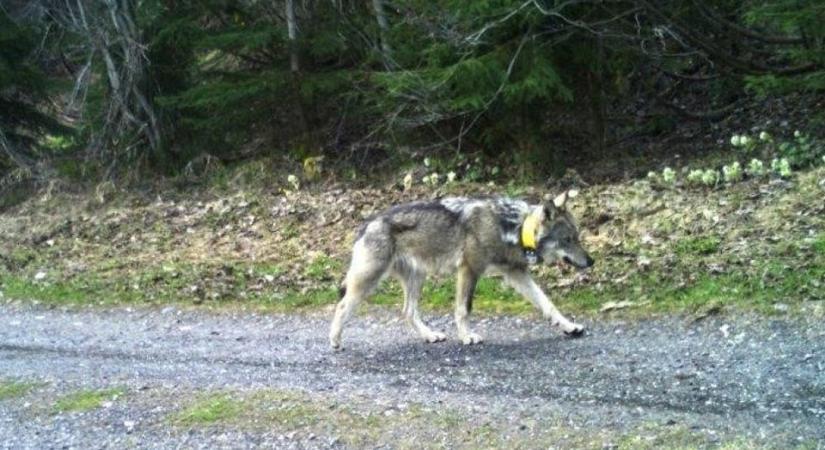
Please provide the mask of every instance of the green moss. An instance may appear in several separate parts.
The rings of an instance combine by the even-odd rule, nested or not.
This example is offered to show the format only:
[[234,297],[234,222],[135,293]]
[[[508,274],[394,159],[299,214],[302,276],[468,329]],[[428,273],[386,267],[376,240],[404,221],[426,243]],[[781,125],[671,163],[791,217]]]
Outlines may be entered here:
[[231,420],[237,418],[241,413],[243,409],[243,402],[233,398],[227,394],[216,394],[205,396],[178,413],[172,418],[172,422],[179,425],[206,425]]
[[38,386],[38,383],[27,382],[8,380],[0,380],[0,401],[10,399],[22,397],[26,395]]
[[107,400],[116,400],[124,395],[124,389],[114,388],[113,389],[95,390],[83,390],[66,395],[54,403],[54,412],[73,412],[86,411],[98,408]]

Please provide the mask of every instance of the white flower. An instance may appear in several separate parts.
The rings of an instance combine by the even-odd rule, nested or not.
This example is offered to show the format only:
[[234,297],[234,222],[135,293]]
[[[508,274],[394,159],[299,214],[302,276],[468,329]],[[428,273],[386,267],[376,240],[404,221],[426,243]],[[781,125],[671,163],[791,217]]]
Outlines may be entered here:
[[702,183],[708,186],[712,186],[716,184],[719,178],[719,175],[717,171],[713,169],[708,169],[703,172],[702,171],[701,180]]
[[436,185],[439,181],[439,174],[436,172],[434,172],[430,174],[429,179],[429,183],[432,185]]
[[739,141],[741,146],[748,146],[752,141],[748,136],[744,135],[743,135],[741,136],[740,137],[740,141]]
[[652,181],[654,181],[658,179],[658,175],[657,173],[653,171],[649,171],[647,174],[647,178]]
[[430,167],[431,161],[429,157],[425,157],[423,162],[424,162],[425,167]]
[[454,171],[450,171],[447,175],[447,182],[450,183],[454,182],[456,178],[456,174]]
[[726,182],[730,183],[741,180],[742,176],[741,166],[740,166],[739,162],[733,162],[732,164],[723,166],[723,177]]
[[771,165],[772,170],[778,174],[781,178],[786,178],[791,176],[791,168],[789,162],[785,157],[780,159],[773,159]]
[[408,172],[404,178],[403,181],[404,190],[406,191],[411,189],[413,182],[413,178],[412,173]]
[[801,137],[802,135],[801,131],[799,130],[795,130],[794,133],[794,137],[797,138]]
[[762,131],[759,135],[759,139],[762,141],[767,141],[771,140],[771,136],[768,132],[764,131]]
[[733,135],[731,138],[730,142],[732,146],[737,147],[740,145],[740,141],[741,137],[738,135]]
[[750,161],[748,165],[747,172],[750,176],[755,177],[762,176],[764,173],[764,166],[761,160],[755,158]]
[[298,177],[293,174],[289,174],[287,178],[288,183],[292,185],[292,186],[295,190],[299,190],[300,188],[300,183]]
[[690,171],[687,177],[688,182],[695,184],[697,184],[702,180],[703,172],[704,171],[697,169],[695,169]]
[[672,184],[675,182],[676,178],[676,172],[672,169],[670,167],[666,167],[663,169],[662,176],[663,180],[665,183]]

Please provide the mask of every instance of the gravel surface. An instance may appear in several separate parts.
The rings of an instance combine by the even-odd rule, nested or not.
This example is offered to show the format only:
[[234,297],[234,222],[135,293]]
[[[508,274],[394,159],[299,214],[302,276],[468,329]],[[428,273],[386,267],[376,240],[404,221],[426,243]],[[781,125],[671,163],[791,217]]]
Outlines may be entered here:
[[[475,446],[471,437],[483,431],[497,445],[543,448],[673,446],[687,438],[691,446],[710,447],[732,442],[750,446],[784,448],[802,445],[825,449],[825,325],[821,321],[749,316],[713,316],[697,322],[678,317],[628,321],[608,320],[590,323],[586,337],[568,339],[539,319],[511,317],[475,319],[476,329],[486,339],[483,345],[466,347],[454,339],[438,344],[420,343],[394,314],[380,309],[354,318],[344,333],[344,351],[332,352],[327,346],[328,314],[280,315],[141,308],[62,310],[12,303],[0,306],[0,382],[17,381],[39,383],[28,395],[0,400],[0,448],[218,448],[271,447],[284,448],[403,447],[435,427],[444,425],[443,411],[454,411],[461,421],[447,427],[458,430],[427,443],[445,447]],[[416,406],[426,412],[407,423],[370,421],[377,430],[360,441],[347,439],[346,422],[292,427],[231,423],[206,426],[174,424],[169,418],[206,392],[255,392],[268,390],[299,392],[317,405],[347,405],[376,417],[388,417]],[[86,412],[55,412],[53,404],[61,396],[82,389],[100,389],[121,387],[125,396]],[[433,327],[453,333],[453,324],[445,314],[428,317]]]

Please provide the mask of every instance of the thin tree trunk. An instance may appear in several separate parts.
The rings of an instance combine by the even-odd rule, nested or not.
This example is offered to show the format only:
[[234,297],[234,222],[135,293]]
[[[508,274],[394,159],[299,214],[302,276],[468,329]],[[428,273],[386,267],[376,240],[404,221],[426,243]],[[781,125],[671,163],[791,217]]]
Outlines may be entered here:
[[372,0],[372,3],[374,11],[379,28],[380,34],[380,42],[382,57],[385,67],[391,67],[391,48],[388,37],[389,25],[384,8],[383,0]]
[[311,140],[309,122],[307,112],[307,108],[303,100],[301,92],[302,79],[298,45],[297,44],[297,36],[298,30],[295,12],[294,0],[286,0],[285,4],[288,33],[290,60],[290,69],[292,76],[292,89],[295,100],[297,118],[300,129],[301,141],[307,141]]
[[297,24],[295,15],[294,2],[293,0],[286,0],[286,15],[288,31],[289,48],[290,56],[290,70],[294,73],[300,72],[300,67],[297,44]]

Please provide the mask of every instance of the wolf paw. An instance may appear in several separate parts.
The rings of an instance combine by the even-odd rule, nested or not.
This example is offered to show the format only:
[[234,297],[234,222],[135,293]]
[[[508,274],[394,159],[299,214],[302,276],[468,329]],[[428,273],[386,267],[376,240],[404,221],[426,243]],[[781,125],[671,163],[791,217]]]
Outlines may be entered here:
[[573,337],[579,337],[583,335],[585,330],[585,326],[578,324],[570,324],[570,326],[564,328],[563,331],[566,336]]
[[441,342],[446,340],[446,334],[439,332],[430,332],[424,336],[425,341],[428,343],[434,343]]
[[330,348],[333,350],[342,350],[341,343],[340,339],[330,338]]
[[479,335],[475,333],[469,333],[461,337],[462,343],[466,345],[468,345],[479,344],[483,342],[483,338]]

